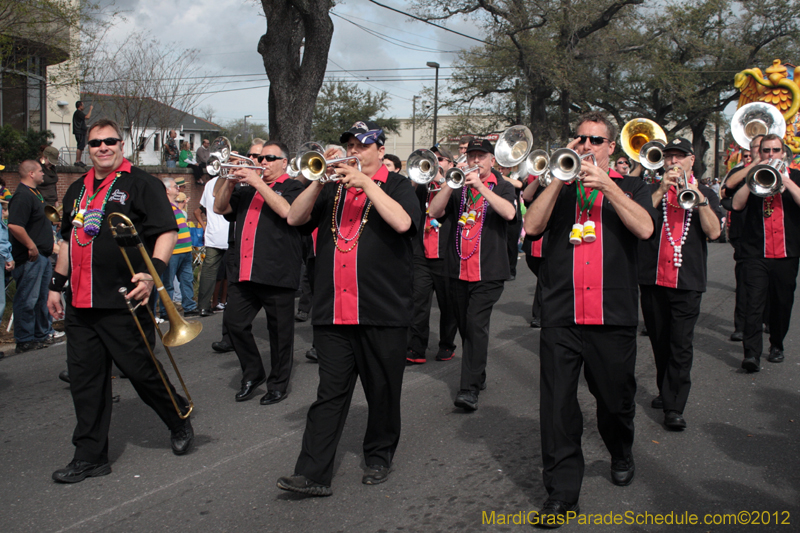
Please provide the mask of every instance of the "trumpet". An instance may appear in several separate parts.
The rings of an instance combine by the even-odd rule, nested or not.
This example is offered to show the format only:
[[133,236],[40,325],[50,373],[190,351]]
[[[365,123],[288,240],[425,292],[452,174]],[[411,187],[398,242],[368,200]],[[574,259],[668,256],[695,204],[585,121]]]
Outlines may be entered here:
[[[181,419],[187,419],[193,410],[194,404],[169,348],[186,344],[198,336],[202,330],[202,324],[196,321],[187,321],[179,315],[171,299],[168,295],[147,251],[131,219],[120,213],[113,212],[108,215],[108,221],[112,234],[120,249],[127,265],[132,275],[136,274],[125,248],[130,246],[138,248],[156,288],[166,311],[171,328],[163,335],[160,329],[150,306],[145,306],[158,333],[175,373],[178,378],[189,403],[185,413],[178,404],[162,367],[155,355],[135,311],[142,303],[134,305],[129,299],[125,298],[127,305],[159,374],[175,409]],[[127,292],[125,287],[120,287],[119,292],[124,298]],[[115,224],[114,219],[120,219],[119,223]]]
[[289,162],[287,169],[287,174],[293,179],[297,178],[301,174],[299,169],[297,166],[297,158],[293,157]]
[[430,185],[438,174],[439,168],[438,160],[436,156],[432,151],[425,149],[420,149],[413,152],[409,157],[407,161],[407,171],[410,179],[415,183],[421,185]]
[[328,160],[324,159],[324,154],[318,151],[311,150],[297,156],[299,159],[297,165],[303,176],[310,181],[318,181],[325,183],[332,181],[337,181],[341,178],[337,175],[329,177],[326,174],[328,167],[337,163],[355,161],[358,170],[361,171],[361,164],[359,159],[355,156],[350,156]]
[[[226,179],[240,179],[237,177],[229,175],[230,170],[245,169],[263,170],[263,168],[251,159],[241,155],[235,154],[231,151],[231,145],[229,140],[225,137],[218,137],[212,144],[210,148],[211,152],[206,167],[206,172],[211,176],[220,176]],[[230,157],[244,162],[246,164],[229,164]]]
[[765,163],[756,165],[749,172],[746,177],[746,183],[751,193],[756,196],[764,198],[778,194],[782,187],[782,176],[786,168],[786,162],[782,159],[772,159]]
[[677,201],[681,208],[688,210],[695,208],[700,204],[700,198],[699,193],[688,186],[688,180],[686,172],[679,166],[674,166],[669,170],[676,170],[680,172],[680,176],[677,181],[678,181]]
[[580,176],[582,164],[582,161],[590,159],[596,166],[596,160],[594,154],[590,152],[580,155],[574,150],[567,148],[562,148],[555,151],[550,158],[549,163],[549,173],[551,177],[547,184],[554,178],[564,182],[568,182]]
[[454,167],[448,170],[445,175],[445,181],[450,188],[455,189],[461,188],[465,184],[466,175],[479,169],[477,165],[464,170]]

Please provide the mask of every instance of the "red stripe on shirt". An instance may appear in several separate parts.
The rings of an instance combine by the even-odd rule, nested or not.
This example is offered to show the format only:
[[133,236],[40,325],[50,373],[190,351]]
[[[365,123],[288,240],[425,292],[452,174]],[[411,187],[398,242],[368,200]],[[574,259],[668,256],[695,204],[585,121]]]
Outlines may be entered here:
[[[334,300],[334,324],[359,324],[359,295],[357,263],[358,243],[356,242],[352,250],[345,253],[336,248],[334,255],[333,267],[335,295]],[[339,227],[339,233],[346,238],[356,237],[363,214],[367,196],[362,190],[349,189],[342,191],[344,202]],[[353,245],[353,241],[338,240],[341,249],[348,250]]]
[[772,197],[772,214],[768,217],[764,217],[764,258],[787,258],[784,211],[782,198],[782,194],[777,194]]
[[[435,219],[431,217],[426,213],[424,226],[423,245],[425,257],[429,259],[440,259],[440,237],[438,229],[431,226],[431,221]],[[428,194],[427,205],[430,205],[430,203],[439,191],[433,191]]]
[[256,238],[261,211],[265,203],[263,198],[260,193],[255,193],[249,205],[242,227],[241,241],[239,244],[239,277],[238,281],[242,282],[251,280],[253,271],[253,264]]
[[674,247],[671,245],[667,236],[667,224],[669,224],[673,241],[679,244],[685,228],[686,214],[686,210],[680,208],[674,207],[677,203],[677,194],[672,186],[668,191],[667,219],[663,221],[662,227],[660,235],[658,261],[656,276],[656,285],[672,288],[677,288],[679,273],[679,268],[675,267],[674,260]]
[[531,257],[535,257],[542,258],[542,248],[543,238],[539,238],[541,239],[534,240],[531,245]]
[[576,200],[576,219],[582,223],[589,219],[595,222],[596,241],[589,243],[584,242],[574,246],[573,255],[573,274],[575,323],[579,325],[603,325],[603,235],[602,210],[603,194],[599,190],[598,194],[588,213],[581,214]]
[[[482,195],[477,203],[471,208],[477,212],[474,225],[465,225],[460,233],[461,242],[460,244],[461,256],[459,259],[459,279],[466,281],[472,282],[481,280],[481,229],[488,211],[485,206],[485,199]],[[461,257],[469,257],[463,260]]]

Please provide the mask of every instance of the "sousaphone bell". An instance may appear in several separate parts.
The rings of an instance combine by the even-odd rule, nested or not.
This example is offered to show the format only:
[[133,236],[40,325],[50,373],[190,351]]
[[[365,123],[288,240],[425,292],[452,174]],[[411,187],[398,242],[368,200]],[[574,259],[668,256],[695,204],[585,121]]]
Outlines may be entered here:
[[759,135],[775,134],[782,139],[786,133],[786,122],[779,109],[773,105],[762,102],[753,102],[740,107],[734,114],[731,124],[731,132],[734,139],[743,149],[749,150],[752,139]]

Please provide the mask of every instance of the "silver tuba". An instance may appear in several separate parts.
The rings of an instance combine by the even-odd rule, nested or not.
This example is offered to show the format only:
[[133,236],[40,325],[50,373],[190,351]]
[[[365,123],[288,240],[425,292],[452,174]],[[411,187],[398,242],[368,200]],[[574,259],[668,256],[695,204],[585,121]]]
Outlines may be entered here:
[[734,114],[731,124],[731,133],[737,143],[743,148],[749,150],[752,139],[759,135],[776,134],[782,139],[786,133],[786,122],[779,109],[773,105],[762,102],[753,102],[740,107]]
[[533,138],[529,129],[523,125],[516,125],[505,130],[500,136],[494,148],[494,155],[498,164],[508,168],[513,167],[523,162],[531,151],[533,143]]

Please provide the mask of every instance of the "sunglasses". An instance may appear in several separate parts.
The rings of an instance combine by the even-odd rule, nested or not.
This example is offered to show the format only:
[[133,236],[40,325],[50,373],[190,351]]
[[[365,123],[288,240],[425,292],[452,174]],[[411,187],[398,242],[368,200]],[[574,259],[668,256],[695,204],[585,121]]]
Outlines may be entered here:
[[117,143],[123,140],[118,138],[113,138],[109,137],[111,138],[89,140],[87,143],[90,147],[97,148],[101,146],[104,142],[108,147],[115,146]]
[[442,157],[437,157],[437,158],[439,162],[450,161],[446,158]]
[[272,162],[276,161],[280,159],[284,159],[284,158],[280,156],[270,155],[259,155],[258,154],[257,159],[259,163],[262,163],[263,161]]
[[580,144],[584,144],[588,138],[592,145],[598,146],[603,144],[605,142],[611,140],[601,136],[576,135],[575,138],[580,140]]
[[258,158],[260,155],[260,153],[249,153],[245,155],[247,156],[247,157],[254,160]]
[[783,148],[779,148],[775,147],[777,148],[761,148],[761,152],[764,153],[779,153],[783,151]]

